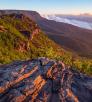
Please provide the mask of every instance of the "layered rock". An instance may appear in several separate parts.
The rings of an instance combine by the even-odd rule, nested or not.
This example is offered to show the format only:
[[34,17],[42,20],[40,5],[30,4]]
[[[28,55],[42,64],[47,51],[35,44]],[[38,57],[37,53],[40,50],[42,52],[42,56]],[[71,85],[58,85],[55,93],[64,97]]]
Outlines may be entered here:
[[60,62],[56,62],[52,60],[49,60],[45,58],[41,58],[30,61],[26,61],[13,63],[9,65],[3,66],[1,66],[0,71],[0,102],[6,102],[4,101],[11,102],[92,102],[92,78],[80,73],[73,69],[65,66],[64,63]]
[[4,26],[0,25],[0,32],[6,32],[7,30]]

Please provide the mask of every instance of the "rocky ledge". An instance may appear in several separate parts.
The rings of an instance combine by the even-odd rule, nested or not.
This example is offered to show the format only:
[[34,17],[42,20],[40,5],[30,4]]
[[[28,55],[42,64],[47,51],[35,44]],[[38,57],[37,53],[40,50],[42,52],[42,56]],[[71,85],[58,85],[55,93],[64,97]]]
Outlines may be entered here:
[[0,66],[0,102],[92,102],[92,77],[89,77],[71,68],[65,66],[63,62],[61,61],[57,62],[46,58],[38,58],[40,59],[36,59],[27,61],[18,61],[8,65],[4,65]]

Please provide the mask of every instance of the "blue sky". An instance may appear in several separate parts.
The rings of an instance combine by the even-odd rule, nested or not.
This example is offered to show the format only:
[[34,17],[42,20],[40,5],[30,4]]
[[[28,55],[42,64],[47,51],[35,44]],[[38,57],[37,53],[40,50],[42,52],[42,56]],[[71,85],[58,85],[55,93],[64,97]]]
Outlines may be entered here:
[[62,14],[74,14],[87,13],[91,13],[92,15],[92,0],[0,0],[0,9],[15,9],[30,10],[34,10],[40,12],[38,13],[47,14],[55,14],[53,13]]

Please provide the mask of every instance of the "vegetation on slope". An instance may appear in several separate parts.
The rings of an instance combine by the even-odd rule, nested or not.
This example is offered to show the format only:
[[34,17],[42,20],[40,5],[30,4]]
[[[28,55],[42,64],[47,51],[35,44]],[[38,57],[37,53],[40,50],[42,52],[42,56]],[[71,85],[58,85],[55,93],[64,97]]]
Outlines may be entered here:
[[65,63],[65,64],[73,66],[74,68],[78,68],[80,71],[91,75],[92,73],[92,60],[87,59],[78,57],[73,60],[72,55],[71,53],[67,52],[64,50],[59,46],[47,37],[40,29],[37,25],[37,24],[27,17],[22,14],[9,14],[0,16],[0,63],[3,64],[9,63],[16,60],[26,60],[39,57],[47,57],[59,60],[63,60]]
[[9,15],[2,15],[0,18],[0,63],[3,64],[8,63],[15,60],[23,60],[30,59],[38,57],[43,56],[54,58],[59,54],[61,55],[65,51],[62,51],[62,49],[52,41],[45,35],[43,33],[37,25],[36,23],[31,20],[27,17],[22,14],[11,14]]

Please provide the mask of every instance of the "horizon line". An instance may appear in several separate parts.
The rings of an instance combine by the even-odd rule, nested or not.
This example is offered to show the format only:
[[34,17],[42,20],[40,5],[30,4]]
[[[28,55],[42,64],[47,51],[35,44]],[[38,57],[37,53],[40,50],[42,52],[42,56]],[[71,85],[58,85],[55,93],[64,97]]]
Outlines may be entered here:
[[15,11],[13,10],[18,11],[33,11],[39,13],[41,15],[61,15],[59,14],[64,15],[87,15],[92,16],[92,13],[87,12],[83,13],[76,13],[78,14],[74,13],[43,13],[39,11],[27,9],[0,9],[0,10],[5,11],[3,10]]

